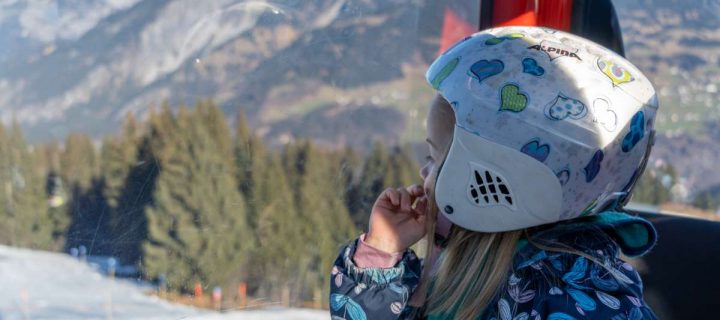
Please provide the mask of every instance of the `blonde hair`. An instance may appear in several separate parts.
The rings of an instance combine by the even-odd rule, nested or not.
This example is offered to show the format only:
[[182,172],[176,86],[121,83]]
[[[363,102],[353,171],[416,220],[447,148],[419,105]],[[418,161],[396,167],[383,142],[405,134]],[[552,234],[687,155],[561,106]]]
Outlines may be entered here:
[[[423,271],[421,288],[429,288],[431,292],[426,301],[426,315],[448,316],[453,314],[455,318],[464,319],[475,318],[483,312],[502,288],[508,275],[518,241],[525,230],[493,233],[476,232],[456,226],[452,227],[446,248],[436,262],[437,268],[433,268],[429,259],[434,250],[435,236],[435,222],[439,212],[434,197],[434,190],[430,190],[429,198],[431,205],[428,213],[426,264]],[[439,95],[434,102],[438,107],[440,117],[451,115],[455,124],[451,106]],[[433,186],[440,170],[437,168],[430,176]],[[442,160],[446,159],[449,148],[449,143],[442,151]],[[433,119],[439,121],[448,119]]]
[[[615,274],[602,260],[562,242],[532,236],[552,225],[547,225],[512,231],[492,233],[485,233],[468,230],[456,225],[452,226],[445,249],[433,266],[430,258],[435,250],[435,226],[439,210],[435,201],[434,188],[428,191],[427,196],[431,205],[427,214],[427,245],[425,257],[426,264],[423,271],[419,288],[420,294],[424,295],[428,288],[430,292],[425,301],[425,315],[439,316],[443,318],[450,316],[459,319],[472,319],[481,315],[500,292],[504,289],[521,237],[527,239],[529,245],[542,250],[581,256],[607,270],[615,278]],[[454,124],[455,120],[452,108],[442,96],[438,95],[433,103],[437,106],[436,120]],[[435,186],[441,166],[429,175],[430,185]],[[442,162],[446,159],[451,143],[447,143],[441,151]]]
[[[425,286],[429,286],[431,292],[427,299],[426,315],[454,315],[454,318],[463,319],[475,318],[483,312],[502,289],[508,275],[518,242],[524,230],[493,233],[485,233],[468,230],[457,226],[452,226],[447,246],[442,254],[438,257],[437,268],[433,270],[433,266],[425,265],[422,278]],[[434,230],[428,236],[428,248],[427,252],[431,252],[434,245]],[[429,213],[429,218],[436,216],[438,211],[437,206],[433,205]]]

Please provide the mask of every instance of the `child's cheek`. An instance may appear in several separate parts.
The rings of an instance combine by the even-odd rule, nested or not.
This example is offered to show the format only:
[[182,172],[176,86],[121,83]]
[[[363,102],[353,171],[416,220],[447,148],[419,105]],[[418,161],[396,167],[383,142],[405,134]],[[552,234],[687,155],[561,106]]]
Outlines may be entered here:
[[433,179],[434,171],[434,170],[433,166],[429,166],[427,169],[429,173],[423,176],[423,184],[425,195],[429,195],[433,190],[434,192],[434,183],[435,179]]

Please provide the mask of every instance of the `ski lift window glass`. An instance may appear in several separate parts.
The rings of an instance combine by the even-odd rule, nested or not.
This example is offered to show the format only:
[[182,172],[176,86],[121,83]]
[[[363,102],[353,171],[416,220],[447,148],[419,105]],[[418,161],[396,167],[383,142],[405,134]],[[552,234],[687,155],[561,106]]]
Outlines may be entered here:
[[[210,310],[273,306],[327,308],[328,269],[338,244],[355,236],[363,227],[379,187],[418,182],[417,159],[424,150],[416,147],[425,139],[424,116],[435,92],[424,81],[424,71],[440,51],[442,35],[461,37],[476,30],[479,4],[392,0],[246,1],[123,0],[59,2],[11,1],[0,4],[0,187],[0,265],[24,276],[9,278],[0,294],[0,316],[11,318],[138,318],[162,314],[170,318],[192,317]],[[170,308],[148,294],[177,303]],[[46,257],[40,250],[60,253]],[[114,283],[120,277],[129,283]]]
[[[5,277],[0,298],[0,316],[10,318],[139,318],[163,314],[170,318],[203,316],[215,311],[274,306],[327,308],[332,260],[339,245],[366,228],[370,206],[383,187],[418,183],[418,158],[424,155],[424,114],[435,93],[423,80],[427,66],[445,47],[477,30],[481,1],[329,0],[186,1],[122,0],[59,2],[5,1],[0,7],[0,268],[19,277]],[[720,205],[720,176],[715,168],[720,156],[720,35],[720,5],[712,1],[614,1],[627,56],[656,83],[661,110],[657,119],[658,139],[646,173],[637,186],[633,206],[650,211],[677,211],[714,219]],[[272,311],[267,317],[286,318]]]
[[645,174],[637,188],[633,201],[650,211],[660,210],[693,214],[713,219],[720,208],[720,176],[715,168],[720,156],[720,95],[717,88],[720,83],[720,38],[716,32],[720,26],[720,4],[712,1],[614,1],[623,36],[626,56],[650,77],[656,87],[661,109],[656,120],[658,138]]

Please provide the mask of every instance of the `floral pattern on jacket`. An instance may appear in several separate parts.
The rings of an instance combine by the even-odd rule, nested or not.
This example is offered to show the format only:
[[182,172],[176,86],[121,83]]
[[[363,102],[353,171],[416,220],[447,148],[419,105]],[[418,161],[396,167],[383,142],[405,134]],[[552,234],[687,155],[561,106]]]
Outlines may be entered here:
[[[637,255],[647,252],[655,243],[655,230],[649,222],[623,213],[611,212],[569,223],[563,223],[533,234],[532,241],[520,240],[507,281],[493,303],[475,319],[512,320],[547,320],[596,319],[629,320],[656,319],[655,315],[644,302],[642,281],[634,267],[618,258],[622,247],[624,254]],[[418,316],[424,312],[406,305],[419,282],[423,262],[410,250],[406,251],[401,261],[393,268],[360,268],[355,265],[352,258],[357,244],[357,239],[342,250],[333,267],[331,286],[330,309],[333,319],[361,320],[370,319],[455,319],[454,315],[431,315],[425,318]],[[567,244],[584,255],[542,250],[532,244],[538,241]]]

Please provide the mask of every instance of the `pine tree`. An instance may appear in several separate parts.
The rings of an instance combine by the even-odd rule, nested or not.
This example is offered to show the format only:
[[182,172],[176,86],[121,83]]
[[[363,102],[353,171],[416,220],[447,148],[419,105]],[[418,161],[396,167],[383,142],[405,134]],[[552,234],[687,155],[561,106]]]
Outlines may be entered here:
[[[205,262],[209,266],[217,269],[216,261],[226,261],[222,266],[224,270],[215,270],[211,272],[220,274],[218,280],[235,282],[247,277],[247,258],[256,241],[249,221],[247,205],[242,194],[234,187],[238,185],[235,174],[232,137],[225,116],[218,106],[211,101],[207,101],[199,105],[196,111],[196,118],[200,117],[204,126],[199,128],[198,131],[205,131],[214,143],[215,149],[204,152],[206,156],[210,157],[215,170],[209,172],[216,174],[217,181],[212,181],[209,190],[218,194],[217,211],[208,221],[219,228],[230,226],[233,235],[230,239],[227,234],[214,232],[209,229],[204,230],[213,245],[218,248],[218,252],[205,252]],[[227,276],[222,276],[223,272]]]
[[248,228],[244,200],[238,191],[230,155],[231,137],[224,126],[224,120],[209,122],[207,115],[215,111],[204,109],[214,107],[200,105],[192,114],[182,107],[175,122],[173,118],[156,121],[153,131],[173,130],[172,134],[162,133],[164,137],[157,156],[160,168],[152,204],[146,211],[148,222],[148,240],[143,247],[145,271],[151,278],[166,274],[170,284],[187,290],[197,281],[210,285],[224,285],[243,276],[247,251],[254,246],[252,234]]
[[7,135],[0,126],[0,140],[0,151],[3,161],[2,165],[4,186],[4,198],[2,202],[5,215],[1,223],[3,227],[1,229],[5,235],[4,242],[11,245],[43,249],[50,249],[52,245],[51,231],[52,227],[48,214],[48,208],[44,190],[45,186],[41,173],[36,170],[39,165],[36,158],[26,143],[18,123],[13,123],[11,130]]
[[391,186],[404,187],[414,184],[420,184],[419,170],[417,162],[414,157],[411,147],[407,145],[402,147],[395,147],[390,156],[389,162],[390,172],[392,172],[389,182]]
[[225,116],[218,106],[211,100],[198,102],[195,112],[195,118],[203,124],[204,128],[210,139],[216,142],[216,147],[219,149],[217,153],[230,161],[233,151],[232,136]]
[[98,163],[95,149],[89,137],[81,134],[71,134],[66,139],[65,146],[60,158],[60,163],[63,179],[72,188],[76,188],[82,191],[86,191],[91,187],[93,180],[97,175],[98,171]]
[[245,114],[242,111],[238,113],[235,125],[235,157],[237,172],[237,180],[239,184],[239,188],[245,196],[249,195],[250,186],[251,162],[252,149],[251,144],[251,134]]
[[132,114],[127,114],[123,128],[123,133],[121,137],[107,137],[103,140],[101,152],[100,170],[105,184],[104,193],[112,210],[117,209],[121,200],[121,196],[129,173],[132,166],[137,163],[138,151],[138,131],[136,122]]
[[153,175],[139,160],[140,139],[138,126],[132,114],[128,114],[124,122],[122,135],[118,137],[108,137],[104,140],[101,151],[101,172],[103,180],[103,194],[108,203],[110,216],[109,223],[112,236],[113,255],[121,259],[122,263],[133,264],[140,258],[139,243],[146,238],[146,223],[142,210],[147,203],[149,197],[145,195],[154,184]]
[[200,266],[197,258],[204,246],[198,223],[200,213],[195,211],[188,202],[192,196],[192,187],[190,177],[198,174],[192,171],[195,164],[189,149],[189,127],[191,120],[186,109],[181,107],[177,123],[170,110],[164,110],[160,117],[151,117],[151,133],[162,140],[155,142],[154,155],[159,163],[160,167],[152,205],[146,209],[148,224],[148,240],[143,247],[145,272],[154,278],[165,274],[169,281],[168,285],[188,290],[196,280],[205,281],[207,276],[200,273]]
[[42,146],[42,151],[45,155],[44,157],[46,162],[44,166],[46,170],[45,174],[46,194],[48,200],[50,220],[52,227],[51,233],[53,241],[53,250],[61,250],[65,247],[66,235],[71,219],[69,210],[67,206],[69,200],[69,191],[60,173],[61,170],[60,159],[61,152],[57,142],[52,142]]
[[301,222],[293,204],[293,196],[281,165],[279,155],[268,155],[267,160],[267,168],[259,178],[253,193],[258,201],[258,221],[256,231],[258,239],[258,251],[253,255],[258,259],[254,275],[258,278],[262,278],[260,285],[267,292],[270,299],[277,301],[281,299],[280,295],[284,287],[293,288],[296,292],[298,284],[298,263],[302,258],[302,250],[298,250],[298,245],[302,243],[300,226]]
[[336,191],[340,188],[338,184],[339,180],[335,179],[336,172],[332,172],[333,164],[329,161],[331,157],[318,150],[310,142],[301,142],[296,150],[292,150],[295,156],[294,167],[297,171],[296,206],[298,212],[301,234],[306,245],[303,256],[299,261],[299,274],[306,279],[305,295],[310,293],[306,290],[320,290],[325,293],[329,287],[329,270],[341,244],[347,242],[357,234],[341,194]]
[[417,163],[414,159],[412,151],[409,146],[401,147],[394,147],[389,154],[382,142],[377,142],[370,153],[366,158],[362,169],[356,182],[352,201],[348,203],[355,225],[362,229],[367,230],[367,225],[372,206],[380,193],[387,188],[393,188],[406,187],[413,184],[420,183]]
[[[361,158],[351,147],[347,146],[338,154],[339,160],[335,162],[338,163],[339,167],[335,169],[337,171],[338,183],[343,188],[339,190],[342,194],[345,204],[352,216],[352,208],[355,208],[359,200],[358,178],[361,161]],[[362,225],[355,224],[357,228],[362,228]]]
[[390,179],[389,156],[385,147],[381,142],[377,142],[374,146],[371,152],[366,158],[358,180],[357,189],[357,201],[354,205],[350,207],[354,224],[367,231],[367,225],[372,206],[378,195],[387,187],[399,187],[390,184]]
[[89,254],[105,255],[111,253],[112,241],[109,222],[110,218],[108,205],[103,195],[103,183],[99,176],[99,162],[95,147],[88,136],[80,134],[72,134],[66,138],[65,149],[60,157],[61,173],[62,180],[67,182],[70,190],[70,201],[67,206],[70,218],[65,246],[69,248],[84,246]]
[[234,150],[236,174],[239,189],[247,201],[248,209],[248,221],[250,228],[254,229],[257,227],[259,212],[271,200],[257,194],[258,187],[265,175],[266,165],[268,158],[267,150],[262,140],[256,135],[250,132],[244,113],[240,112],[236,121],[235,145]]

